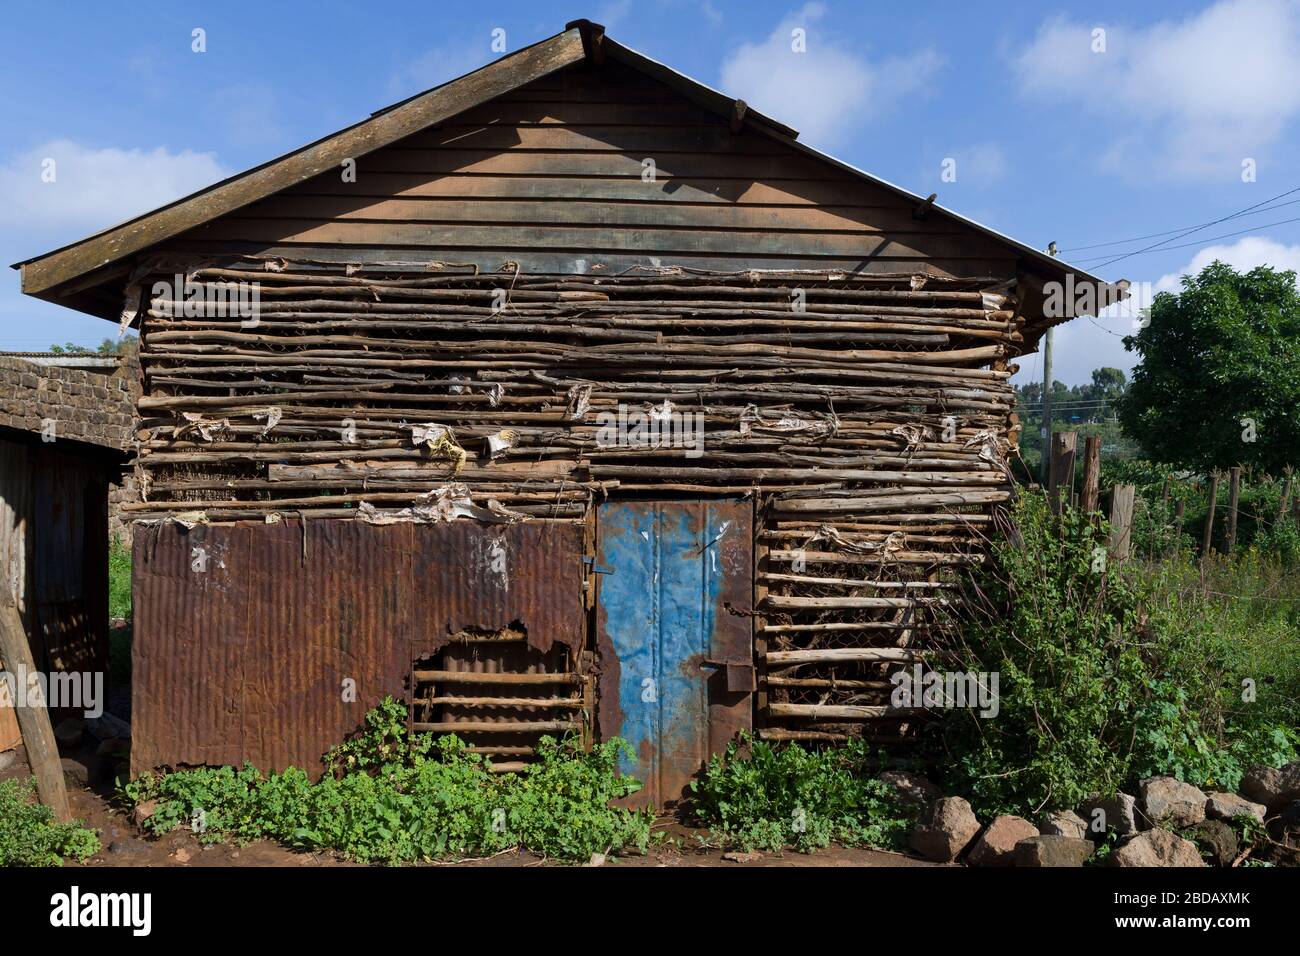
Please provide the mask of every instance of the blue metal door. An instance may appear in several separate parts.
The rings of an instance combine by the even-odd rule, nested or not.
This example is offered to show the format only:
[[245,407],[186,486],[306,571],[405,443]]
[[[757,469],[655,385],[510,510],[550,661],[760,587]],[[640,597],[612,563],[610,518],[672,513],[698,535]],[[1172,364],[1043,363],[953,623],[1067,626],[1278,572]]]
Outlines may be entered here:
[[602,737],[621,736],[630,742],[637,756],[623,767],[646,784],[635,802],[660,805],[677,799],[711,753],[719,751],[740,730],[750,728],[753,679],[750,618],[728,612],[727,605],[748,612],[752,601],[752,508],[748,501],[719,499],[695,501],[634,501],[605,503],[598,510],[599,561],[608,572],[600,575],[598,650],[600,655],[599,716]]

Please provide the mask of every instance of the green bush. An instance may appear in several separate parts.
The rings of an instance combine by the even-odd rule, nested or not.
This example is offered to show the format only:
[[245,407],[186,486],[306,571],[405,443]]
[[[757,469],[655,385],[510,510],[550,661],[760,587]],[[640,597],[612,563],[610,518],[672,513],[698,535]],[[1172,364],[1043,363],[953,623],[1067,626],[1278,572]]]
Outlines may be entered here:
[[[943,764],[950,769],[948,785],[984,812],[1032,813],[1047,808],[1076,808],[1088,795],[1132,788],[1141,777],[1166,773],[1196,784],[1234,788],[1251,762],[1278,764],[1295,756],[1300,662],[1294,604],[1270,600],[1253,609],[1239,598],[1261,588],[1264,563],[1258,556],[1221,562],[1219,587],[1205,581],[1206,567],[1183,557],[1161,565],[1106,566],[1107,527],[1073,511],[1052,516],[1041,494],[1024,494],[1014,507],[1014,533],[990,543],[990,559],[967,587],[965,614],[955,622],[947,642],[959,669],[999,673],[1000,712],[987,721],[964,709],[951,712],[945,724]],[[1242,699],[1246,681],[1255,690],[1252,700]]]
[[610,802],[640,790],[640,783],[617,772],[618,754],[628,748],[622,740],[607,741],[584,753],[568,743],[542,738],[537,761],[518,774],[496,774],[456,736],[406,735],[406,708],[389,697],[366,716],[362,733],[325,754],[326,774],[316,783],[297,767],[266,775],[251,766],[210,768],[146,775],[122,787],[124,797],[131,802],[159,801],[145,828],[158,835],[188,824],[203,841],[270,839],[303,849],[331,849],[357,861],[396,864],[459,856],[478,856],[518,847],[561,860],[586,861],[593,853],[648,849],[653,813],[610,806]]
[[55,821],[53,810],[34,801],[34,778],[24,780],[12,779],[0,781],[0,866],[58,866],[66,855],[82,861],[100,850],[100,842],[96,832],[81,825],[80,821],[62,824]]
[[867,746],[859,740],[842,747],[810,752],[794,743],[779,747],[746,736],[729,744],[724,753],[712,756],[701,779],[691,783],[695,820],[712,831],[726,844],[746,851],[758,849],[778,851],[789,846],[803,853],[836,842],[844,846],[899,847],[912,821],[893,789],[872,776],[874,764]]

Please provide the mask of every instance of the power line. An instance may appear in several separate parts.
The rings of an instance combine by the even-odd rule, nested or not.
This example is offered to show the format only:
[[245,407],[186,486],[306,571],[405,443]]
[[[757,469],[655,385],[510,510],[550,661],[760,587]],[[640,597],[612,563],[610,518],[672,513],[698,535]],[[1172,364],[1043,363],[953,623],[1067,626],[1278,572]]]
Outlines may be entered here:
[[[1178,228],[1146,235],[1120,240],[1116,240],[1069,248],[1060,250],[1062,254],[1130,243],[1169,235],[1189,229],[1198,227],[1178,227]],[[1256,215],[1289,205],[1300,203],[1300,198],[1249,212],[1235,214],[1227,219],[1233,219],[1249,215]]]
[[1165,246],[1172,241],[1209,227],[1241,216],[1251,211],[1270,204],[1289,195],[1300,192],[1300,185],[1271,198],[1252,205],[1235,213],[1187,230],[1172,237],[1134,251],[1117,256],[1099,264],[1095,268],[1100,269],[1133,256]]
[[[1285,220],[1262,224],[1258,224],[1249,228],[1229,233],[1211,237],[1203,238],[1198,241],[1170,246],[1166,246],[1158,251],[1168,251],[1202,245],[1206,243],[1241,235],[1259,230],[1300,221],[1300,217],[1296,217]],[[1091,262],[1105,257],[1099,256],[1077,260],[1081,262]],[[1131,254],[1137,255],[1138,251]]]

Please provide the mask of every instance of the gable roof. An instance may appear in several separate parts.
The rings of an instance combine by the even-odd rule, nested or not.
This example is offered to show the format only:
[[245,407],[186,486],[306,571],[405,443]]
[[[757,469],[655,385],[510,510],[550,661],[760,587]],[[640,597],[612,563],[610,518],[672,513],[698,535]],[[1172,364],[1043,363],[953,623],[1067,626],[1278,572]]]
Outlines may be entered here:
[[568,24],[563,32],[505,56],[473,72],[378,111],[361,122],[156,209],[72,243],[13,265],[22,272],[22,292],[95,314],[104,314],[102,307],[91,307],[84,294],[87,289],[123,273],[131,256],[207,222],[240,209],[339,166],[345,160],[359,158],[566,67],[589,59],[597,64],[610,58],[668,85],[701,108],[767,135],[813,158],[833,166],[989,238],[1013,251],[1042,280],[1086,282],[1107,286],[1102,280],[915,194],[798,142],[797,131],[606,36],[603,27],[583,19]]

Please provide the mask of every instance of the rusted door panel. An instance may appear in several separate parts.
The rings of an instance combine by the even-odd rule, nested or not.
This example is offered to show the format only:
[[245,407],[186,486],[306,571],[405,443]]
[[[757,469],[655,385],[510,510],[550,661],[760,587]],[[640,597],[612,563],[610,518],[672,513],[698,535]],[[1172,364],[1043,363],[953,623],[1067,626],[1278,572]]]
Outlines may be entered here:
[[744,668],[753,663],[749,618],[730,614],[725,605],[747,608],[752,581],[752,524],[750,503],[732,500],[619,502],[601,506],[599,513],[599,563],[610,570],[600,578],[599,647],[601,654],[601,735],[627,738],[637,755],[623,767],[646,784],[636,799],[641,803],[664,804],[678,799],[709,756],[751,723],[751,693],[728,690],[727,663]]

